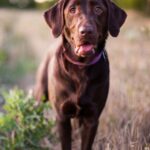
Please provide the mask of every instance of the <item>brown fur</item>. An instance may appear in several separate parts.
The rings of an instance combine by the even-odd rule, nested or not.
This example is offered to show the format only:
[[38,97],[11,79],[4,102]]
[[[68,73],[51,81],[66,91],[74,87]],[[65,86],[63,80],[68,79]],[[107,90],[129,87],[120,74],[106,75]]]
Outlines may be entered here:
[[[108,0],[60,0],[57,4],[53,6],[50,10],[46,11],[45,16],[46,21],[52,30],[55,37],[57,37],[62,33],[62,43],[59,48],[52,51],[45,59],[41,65],[39,69],[36,87],[35,88],[35,97],[39,102],[44,95],[47,100],[50,100],[57,114],[57,122],[61,143],[62,150],[71,150],[71,131],[72,131],[70,119],[72,118],[79,119],[82,126],[81,139],[82,139],[81,150],[91,150],[94,139],[98,125],[98,120],[101,113],[105,105],[108,93],[109,87],[109,63],[106,51],[98,62],[93,65],[89,66],[82,67],[71,63],[64,57],[64,53],[73,60],[80,62],[87,63],[97,55],[103,51],[105,47],[105,42],[109,32],[112,36],[116,37],[119,33],[121,27],[125,20],[126,16],[125,12],[113,3]],[[83,44],[88,42],[96,45],[95,53],[84,57],[80,57],[75,54],[74,50],[76,46]]]

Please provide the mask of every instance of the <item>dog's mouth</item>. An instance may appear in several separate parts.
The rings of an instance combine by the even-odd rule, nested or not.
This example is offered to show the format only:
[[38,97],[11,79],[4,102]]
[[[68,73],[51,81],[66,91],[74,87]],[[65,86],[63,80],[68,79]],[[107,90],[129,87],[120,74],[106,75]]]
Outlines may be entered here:
[[87,43],[83,43],[85,44],[82,44],[78,46],[76,46],[75,50],[75,54],[80,57],[87,57],[92,55],[95,54],[95,45],[93,44]]

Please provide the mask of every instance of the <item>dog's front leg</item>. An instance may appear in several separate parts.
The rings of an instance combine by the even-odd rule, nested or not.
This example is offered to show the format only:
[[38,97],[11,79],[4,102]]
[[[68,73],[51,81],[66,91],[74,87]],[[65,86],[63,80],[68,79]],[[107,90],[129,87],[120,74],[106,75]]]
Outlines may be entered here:
[[98,125],[98,121],[93,120],[90,122],[86,120],[83,122],[83,126],[81,134],[82,142],[81,146],[81,150],[92,150],[92,144],[93,144],[97,129]]
[[72,128],[71,130],[71,124],[70,119],[65,119],[63,120],[57,119],[57,123],[58,127],[59,135],[61,143],[61,146],[62,150],[71,150],[71,132]]

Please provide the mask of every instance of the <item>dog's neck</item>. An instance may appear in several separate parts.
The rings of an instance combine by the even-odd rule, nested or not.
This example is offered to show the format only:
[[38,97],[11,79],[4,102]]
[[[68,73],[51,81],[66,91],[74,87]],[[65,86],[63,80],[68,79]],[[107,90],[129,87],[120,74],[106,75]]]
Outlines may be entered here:
[[97,61],[98,58],[100,58],[100,53],[105,49],[105,45],[107,37],[107,34],[106,37],[101,41],[99,41],[98,45],[97,43],[97,48],[94,55],[90,57],[80,57],[75,54],[73,49],[73,45],[72,47],[71,45],[67,40],[63,34],[62,39],[63,51],[64,51],[67,57],[71,60],[75,62],[79,62],[79,64],[82,63],[86,63],[84,64],[91,62],[91,64],[92,64]]

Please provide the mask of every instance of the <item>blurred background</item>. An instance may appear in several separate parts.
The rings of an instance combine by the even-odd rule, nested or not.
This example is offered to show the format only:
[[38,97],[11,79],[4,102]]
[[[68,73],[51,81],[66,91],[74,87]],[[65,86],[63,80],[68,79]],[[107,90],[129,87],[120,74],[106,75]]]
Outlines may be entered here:
[[[150,0],[115,0],[113,1],[126,10],[128,17],[124,25],[121,30],[120,35],[116,38],[109,37],[106,47],[110,58],[111,78],[110,92],[107,104],[101,119],[101,124],[96,141],[95,150],[101,148],[102,150],[108,148],[116,150],[126,150],[131,149],[135,150],[147,148],[146,150],[150,150],[150,123],[149,119],[150,113],[150,67]],[[49,49],[56,45],[57,41],[51,34],[50,30],[44,21],[43,12],[56,2],[53,0],[0,0],[0,90],[4,88],[6,89],[10,89],[16,86],[27,91],[32,88],[35,81],[35,74],[38,66],[43,57]],[[0,102],[1,104],[1,97]]]
[[[51,6],[57,1],[55,0],[1,0],[0,3],[0,63],[0,85],[9,88],[14,86],[18,86],[22,88],[28,88],[34,81],[33,75],[37,67],[38,63],[43,56],[43,54],[50,48],[48,48],[51,44],[54,39],[50,34],[50,31],[46,25],[43,18],[43,12]],[[119,6],[124,8],[128,10],[129,16],[126,25],[126,27],[129,22],[129,24],[133,21],[134,25],[134,19],[141,24],[137,30],[137,24],[135,24],[134,29],[128,28],[124,28],[125,31],[124,36],[128,36],[130,38],[138,37],[141,31],[148,35],[149,33],[149,27],[144,27],[147,25],[142,22],[139,17],[149,20],[150,8],[150,0],[114,0]],[[125,40],[129,40],[131,39],[127,39]]]

